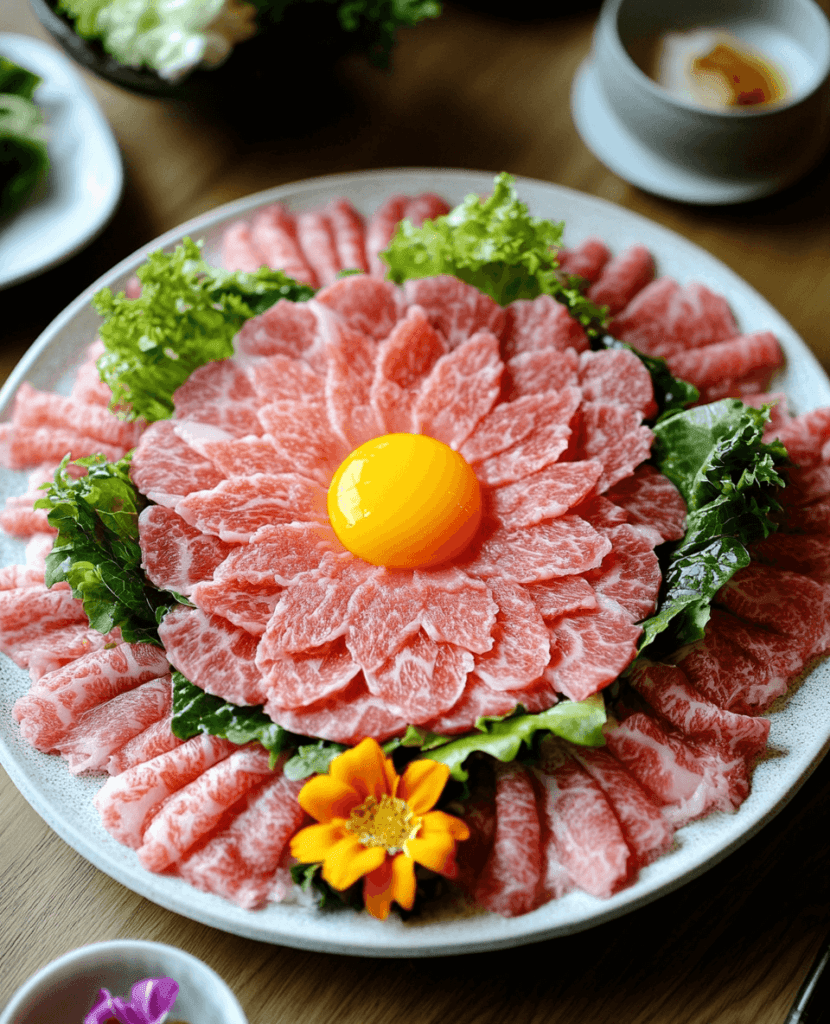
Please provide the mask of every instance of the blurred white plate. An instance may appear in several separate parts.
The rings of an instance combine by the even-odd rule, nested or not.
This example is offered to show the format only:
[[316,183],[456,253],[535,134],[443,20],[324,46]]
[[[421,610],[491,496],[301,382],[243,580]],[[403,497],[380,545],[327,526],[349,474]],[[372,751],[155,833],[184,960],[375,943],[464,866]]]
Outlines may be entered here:
[[[716,813],[677,832],[675,849],[641,872],[635,884],[605,901],[576,891],[518,919],[433,907],[404,923],[393,914],[384,923],[351,911],[320,913],[302,906],[275,904],[254,913],[193,889],[182,880],[144,871],[135,854],[104,831],[91,801],[103,778],[71,776],[62,758],[39,753],[22,740],[10,713],[15,700],[29,689],[28,674],[0,657],[0,761],[26,800],[66,842],[97,867],[135,892],[185,916],[237,935],[295,947],[358,955],[402,957],[474,952],[507,947],[576,932],[633,910],[700,874],[758,831],[789,801],[830,746],[830,664],[822,660],[771,716],[770,757],[756,767],[751,795],[735,814]],[[33,345],[0,393],[0,418],[8,419],[14,391],[24,379],[41,388],[66,390],[99,321],[89,305],[92,295],[104,285],[120,290],[153,249],[173,246],[185,235],[204,240],[206,257],[215,263],[223,230],[234,220],[251,217],[258,207],[279,200],[293,210],[314,208],[345,195],[366,215],[393,193],[437,192],[456,205],[467,193],[491,194],[494,176],[486,173],[426,169],[374,171],[327,177],[280,187],[231,203],[174,229],[120,263],[73,302]],[[794,412],[830,405],[830,383],[806,345],[774,308],[736,274],[704,250],[662,227],[617,206],[571,190],[519,177],[517,191],[535,215],[566,223],[565,244],[570,246],[593,234],[603,238],[615,253],[635,242],[643,242],[655,256],[659,274],[670,274],[682,282],[697,280],[725,295],[743,331],[769,329],[779,336],[787,361],[775,384],[789,394]],[[0,535],[0,565],[23,561],[23,544]],[[5,473],[0,481],[0,499],[25,490],[25,473]]]
[[0,54],[40,76],[43,80],[34,95],[34,100],[44,113],[50,169],[46,181],[18,213],[0,223],[0,290],[32,277],[64,261],[85,247],[106,225],[118,204],[123,186],[123,171],[119,150],[111,130],[93,97],[67,57],[51,45],[34,38],[15,34],[0,34]]

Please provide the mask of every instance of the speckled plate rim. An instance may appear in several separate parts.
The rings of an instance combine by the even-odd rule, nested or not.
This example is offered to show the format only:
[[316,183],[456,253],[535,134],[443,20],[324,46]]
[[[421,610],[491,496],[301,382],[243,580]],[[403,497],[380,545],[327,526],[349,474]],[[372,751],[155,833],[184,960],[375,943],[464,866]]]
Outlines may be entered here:
[[[822,659],[778,704],[771,716],[770,753],[754,772],[752,793],[735,814],[716,813],[679,831],[674,850],[641,872],[636,884],[605,901],[574,892],[525,916],[509,920],[481,912],[441,906],[405,923],[394,917],[383,923],[350,911],[322,913],[301,905],[272,904],[262,911],[245,911],[217,897],[197,892],[179,879],[149,874],[139,866],[135,853],[117,843],[102,829],[91,801],[102,779],[72,777],[61,759],[36,752],[22,741],[10,713],[14,700],[28,689],[28,676],[4,658],[0,671],[0,760],[18,789],[45,821],[84,858],[136,893],[192,919],[240,936],[306,949],[354,955],[401,957],[458,954],[498,949],[574,933],[634,910],[705,871],[758,831],[792,798],[830,746],[830,703],[826,699],[830,668]],[[316,206],[343,194],[367,214],[392,193],[440,192],[455,204],[469,193],[488,194],[492,189],[493,173],[434,169],[391,169],[329,176],[277,187],[220,207],[168,232],[113,268],[62,312],[26,354],[0,393],[0,417],[7,418],[13,393],[24,379],[39,387],[68,388],[70,372],[95,334],[97,319],[88,304],[93,293],[105,285],[120,289],[151,250],[173,245],[185,235],[204,240],[207,258],[216,255],[222,229],[235,220],[249,218],[259,206],[278,200],[297,210]],[[830,382],[802,339],[760,294],[711,254],[661,226],[603,200],[532,179],[517,178],[518,191],[535,215],[566,221],[565,244],[572,245],[591,235],[601,236],[615,252],[635,242],[645,243],[655,255],[659,273],[702,282],[726,296],[743,331],[770,329],[779,337],[788,362],[774,384],[788,395],[794,413],[830,403]],[[0,544],[0,564],[22,561],[23,545],[4,538]],[[25,474],[5,474],[0,495],[20,493]]]

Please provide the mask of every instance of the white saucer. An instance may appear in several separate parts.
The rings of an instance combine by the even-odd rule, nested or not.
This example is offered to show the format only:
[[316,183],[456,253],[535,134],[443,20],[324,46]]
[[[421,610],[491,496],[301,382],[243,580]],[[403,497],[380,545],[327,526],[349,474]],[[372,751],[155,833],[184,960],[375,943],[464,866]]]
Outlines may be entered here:
[[0,223],[0,290],[32,277],[64,261],[85,247],[103,229],[115,210],[123,189],[123,169],[117,144],[109,126],[88,89],[67,58],[52,46],[35,38],[14,34],[0,34],[0,54],[40,76],[42,80],[33,98],[44,113],[50,167],[46,182],[18,213]]
[[740,179],[712,176],[681,165],[645,145],[629,131],[609,105],[597,79],[593,63],[590,57],[584,60],[573,79],[571,95],[571,111],[575,126],[584,143],[602,163],[622,178],[645,191],[674,200],[700,205],[722,205],[745,202],[769,195],[780,190],[806,172],[807,166],[793,165],[786,176],[760,176]]

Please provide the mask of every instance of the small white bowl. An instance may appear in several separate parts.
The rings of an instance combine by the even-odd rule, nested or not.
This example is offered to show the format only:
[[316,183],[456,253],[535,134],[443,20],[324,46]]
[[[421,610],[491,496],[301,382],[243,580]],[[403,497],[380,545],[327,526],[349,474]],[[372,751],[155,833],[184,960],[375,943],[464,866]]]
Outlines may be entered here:
[[74,950],[48,964],[28,980],[14,995],[0,1017],[1,1024],[80,1024],[95,1002],[100,988],[107,988],[114,994],[128,1000],[133,983],[150,977],[172,977],[179,985],[179,993],[169,1019],[186,1021],[190,1024],[248,1024],[247,1019],[231,990],[217,974],[199,959],[175,947],[150,941],[120,940],[89,945]]
[[[790,184],[814,166],[830,142],[830,23],[813,0],[691,0],[669,4],[655,0],[605,0],[594,36],[592,55],[575,80],[572,106],[576,126],[587,145],[612,171],[650,192],[693,202],[734,202],[772,193]],[[793,56],[792,89],[785,99],[775,103],[712,109],[660,86],[634,60],[643,45],[667,33],[710,27],[725,29],[739,37],[771,40]]]

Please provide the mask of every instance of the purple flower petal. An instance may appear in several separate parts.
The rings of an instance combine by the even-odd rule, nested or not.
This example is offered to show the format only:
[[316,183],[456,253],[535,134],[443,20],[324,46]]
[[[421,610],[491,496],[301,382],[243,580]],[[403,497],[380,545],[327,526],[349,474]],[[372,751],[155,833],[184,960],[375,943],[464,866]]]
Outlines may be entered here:
[[83,1024],[104,1024],[113,1017],[114,1013],[113,998],[109,990],[103,988],[99,990],[96,1002],[85,1017]]
[[143,1013],[147,1024],[157,1024],[173,1006],[178,995],[179,987],[176,981],[168,977],[146,979],[135,984],[131,990],[131,1006]]

